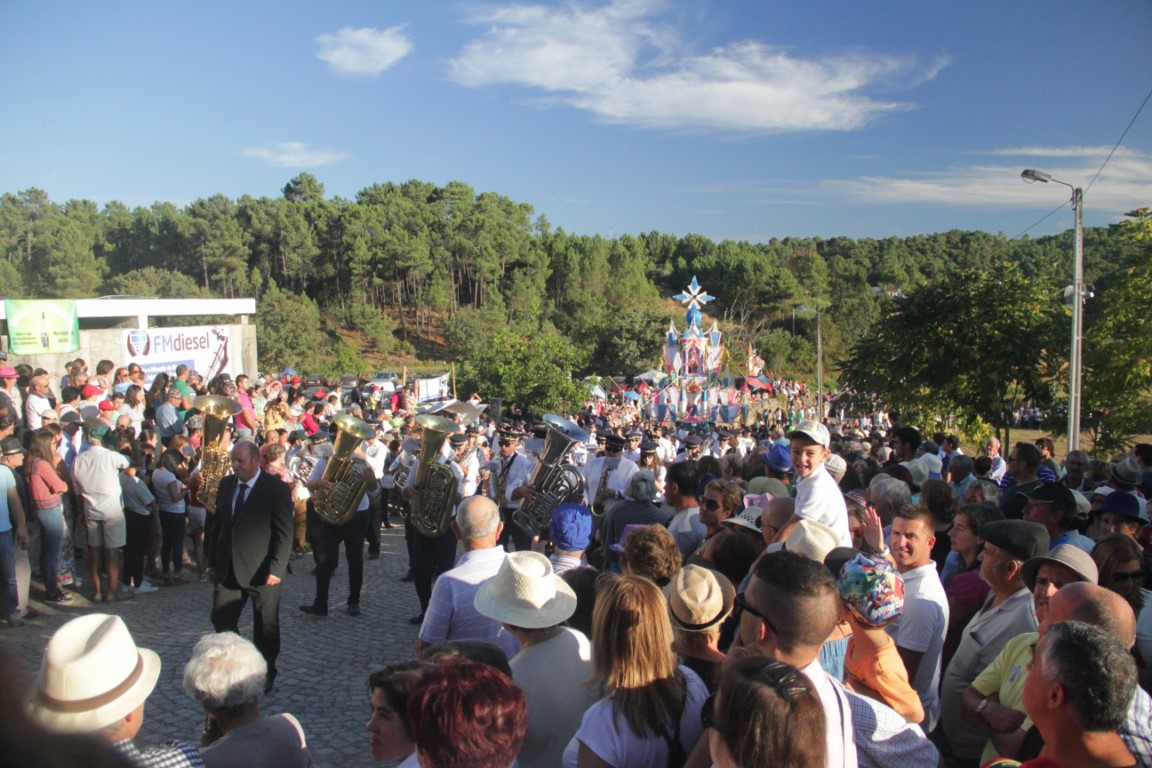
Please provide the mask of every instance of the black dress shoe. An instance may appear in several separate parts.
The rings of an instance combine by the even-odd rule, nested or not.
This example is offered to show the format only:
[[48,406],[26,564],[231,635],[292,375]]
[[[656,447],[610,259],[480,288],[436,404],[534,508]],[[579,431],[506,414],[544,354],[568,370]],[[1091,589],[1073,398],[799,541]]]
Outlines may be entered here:
[[321,607],[311,604],[308,605],[303,605],[299,606],[299,610],[304,613],[311,615],[322,616],[328,616],[328,609],[325,607]]
[[369,552],[367,556],[367,560],[377,560],[380,556],[380,552]]
[[415,625],[421,625],[423,622],[425,614],[423,613],[412,617],[408,620],[410,624]]
[[278,673],[276,670],[270,670],[266,675],[266,679],[263,693],[268,694],[273,691],[275,679]]
[[353,616],[360,616],[360,608],[358,602],[349,602],[347,606],[347,611],[348,615]]
[[414,581],[414,577],[410,569],[405,575],[401,577],[401,581],[406,583],[410,583]]

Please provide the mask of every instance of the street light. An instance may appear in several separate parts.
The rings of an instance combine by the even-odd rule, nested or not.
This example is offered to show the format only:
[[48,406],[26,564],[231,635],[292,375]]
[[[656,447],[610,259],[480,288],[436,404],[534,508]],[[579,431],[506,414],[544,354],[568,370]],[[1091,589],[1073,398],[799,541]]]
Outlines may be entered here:
[[1054,178],[1049,174],[1033,169],[1026,169],[1020,174],[1024,180],[1032,182],[1053,182],[1072,189],[1072,206],[1075,213],[1075,236],[1072,296],[1072,333],[1069,379],[1068,451],[1079,449],[1081,400],[1082,332],[1082,314],[1084,298],[1083,273],[1083,189]]

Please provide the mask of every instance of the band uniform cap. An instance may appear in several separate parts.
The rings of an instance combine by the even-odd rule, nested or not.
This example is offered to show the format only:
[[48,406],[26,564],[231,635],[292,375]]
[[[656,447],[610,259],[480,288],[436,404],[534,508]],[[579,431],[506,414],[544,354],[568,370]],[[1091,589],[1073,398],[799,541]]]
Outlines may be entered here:
[[1076,573],[1080,580],[1094,584],[1098,583],[1099,575],[1098,568],[1090,554],[1072,544],[1062,544],[1055,547],[1049,552],[1044,555],[1031,558],[1023,563],[1020,570],[1021,578],[1029,590],[1034,590],[1039,567],[1045,563],[1054,563],[1066,566]]
[[684,445],[690,447],[695,446],[699,446],[703,443],[703,439],[699,435],[695,434],[688,434],[684,439]]
[[622,436],[612,433],[608,433],[605,437],[606,446],[610,446],[616,448],[624,448],[628,440]]
[[733,610],[735,590],[732,584],[724,575],[701,566],[687,565],[678,572],[664,589],[669,605],[669,614],[674,626],[687,631],[703,631],[719,625]]
[[160,657],[153,651],[137,647],[121,617],[97,613],[76,618],[62,625],[49,640],[44,652],[34,693],[27,705],[28,714],[45,729],[62,733],[90,733],[110,725],[132,712],[143,703],[155,686],[161,669]]
[[1138,485],[1141,479],[1142,473],[1138,464],[1134,458],[1129,455],[1120,461],[1111,463],[1109,468],[1111,476],[1118,481],[1130,485]]
[[1141,500],[1129,492],[1116,490],[1106,496],[1098,513],[1108,512],[1144,523],[1149,522],[1141,512]]
[[462,445],[468,441],[468,437],[467,434],[461,432],[457,432],[450,435],[448,439],[451,444],[455,446]]
[[792,466],[789,447],[781,443],[776,443],[768,453],[762,455],[762,460],[765,465],[775,472],[786,473],[792,471]]
[[790,440],[796,438],[800,437],[809,439],[827,449],[830,445],[830,434],[826,426],[817,421],[811,420],[801,422],[792,430],[786,435]]
[[482,615],[511,626],[532,629],[552,627],[565,621],[575,613],[577,601],[575,593],[563,579],[555,574],[549,559],[542,554],[530,551],[508,553],[496,575],[483,583],[477,592],[474,601],[475,610]]
[[641,442],[640,449],[640,453],[655,453],[658,448],[658,444],[654,442],[649,441]]
[[733,527],[742,527],[760,533],[762,530],[762,518],[763,508],[756,506],[748,506],[737,515],[724,519],[721,524]]
[[551,524],[551,538],[555,547],[566,552],[584,551],[591,544],[593,532],[593,517],[590,509],[582,504],[571,502],[558,504],[553,510]]
[[885,557],[874,557],[861,553],[856,555],[842,566],[837,580],[837,584],[841,599],[853,615],[866,626],[876,627],[887,623],[901,616],[903,611],[905,591],[903,580]]
[[1076,500],[1071,490],[1061,482],[1048,482],[1021,493],[1028,499],[1051,504],[1065,515],[1073,515],[1076,511]]
[[25,453],[21,439],[11,435],[0,440],[0,454],[6,456],[22,454]]
[[1050,544],[1050,538],[1046,528],[1040,524],[1022,520],[1001,520],[984,523],[977,532],[978,537],[1006,551],[1016,559],[1022,561],[1045,555],[1048,551]]

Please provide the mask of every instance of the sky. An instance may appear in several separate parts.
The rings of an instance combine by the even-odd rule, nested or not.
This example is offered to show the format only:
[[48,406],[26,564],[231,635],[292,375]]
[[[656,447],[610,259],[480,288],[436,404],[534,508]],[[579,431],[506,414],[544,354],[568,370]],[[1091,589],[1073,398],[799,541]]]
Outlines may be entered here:
[[0,193],[40,188],[57,204],[75,198],[145,207],[163,201],[182,206],[209,195],[275,197],[292,177],[306,171],[324,183],[327,197],[351,198],[372,184],[416,179],[442,185],[454,180],[525,203],[565,232],[612,237],[654,231],[758,242],[787,237],[899,237],[956,229],[1044,237],[1073,227],[1069,186],[1022,181],[1020,171],[1031,167],[1084,190],[1084,223],[1096,227],[1119,221],[1128,210],[1152,204],[1152,101],[1139,111],[1152,89],[1152,3],[1147,0],[966,0],[889,3],[749,0],[626,0],[554,2],[199,0],[193,3],[49,0],[9,0],[0,6]]

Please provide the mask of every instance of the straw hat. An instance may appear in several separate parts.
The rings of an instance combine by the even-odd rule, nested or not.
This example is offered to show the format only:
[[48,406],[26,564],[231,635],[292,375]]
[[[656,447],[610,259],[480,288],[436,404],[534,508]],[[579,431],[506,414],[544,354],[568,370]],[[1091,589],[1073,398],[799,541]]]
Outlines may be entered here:
[[122,619],[117,616],[102,614],[89,614],[72,620],[60,627],[49,641],[43,655],[35,692],[27,707],[30,716],[46,729],[66,733],[90,733],[110,725],[132,712],[143,703],[156,685],[161,666],[160,658],[154,651],[138,648]]
[[690,631],[703,631],[719,624],[732,612],[736,590],[724,575],[701,566],[687,565],[681,569],[664,589],[669,603],[670,616],[674,626]]
[[482,584],[476,594],[474,601],[475,609],[482,615],[509,625],[529,629],[547,628],[564,622],[575,613],[577,599],[575,593],[561,577],[556,575],[548,558],[531,550],[507,554],[496,575]]

